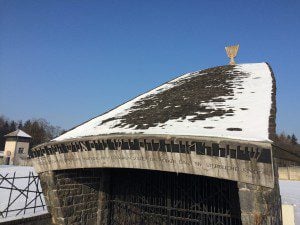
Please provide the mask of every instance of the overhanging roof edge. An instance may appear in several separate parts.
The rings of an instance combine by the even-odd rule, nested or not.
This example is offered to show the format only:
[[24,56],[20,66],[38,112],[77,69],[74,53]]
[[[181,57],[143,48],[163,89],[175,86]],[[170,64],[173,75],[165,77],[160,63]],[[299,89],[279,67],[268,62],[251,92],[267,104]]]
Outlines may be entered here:
[[115,139],[113,138],[126,139],[128,138],[135,139],[143,138],[148,139],[156,139],[161,138],[166,140],[177,139],[185,139],[198,140],[216,142],[222,142],[222,141],[239,144],[250,144],[264,146],[269,147],[274,142],[269,140],[262,141],[248,140],[236,139],[217,137],[203,136],[181,135],[180,136],[176,135],[159,135],[155,134],[151,135],[147,134],[106,134],[108,135],[103,135],[87,136],[79,138],[76,138],[59,141],[52,141],[41,144],[32,148],[33,152],[36,149],[44,147],[44,146],[61,144],[73,142],[78,141],[91,141],[99,139]]

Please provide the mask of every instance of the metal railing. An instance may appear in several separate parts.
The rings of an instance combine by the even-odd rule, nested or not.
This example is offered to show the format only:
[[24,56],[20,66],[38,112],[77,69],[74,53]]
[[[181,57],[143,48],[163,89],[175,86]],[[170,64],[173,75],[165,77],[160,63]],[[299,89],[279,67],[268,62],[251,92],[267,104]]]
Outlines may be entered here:
[[27,176],[17,176],[16,172],[12,173],[2,174],[0,172],[0,219],[15,216],[32,214],[43,211],[47,212],[44,198],[40,184],[39,177],[30,171]]

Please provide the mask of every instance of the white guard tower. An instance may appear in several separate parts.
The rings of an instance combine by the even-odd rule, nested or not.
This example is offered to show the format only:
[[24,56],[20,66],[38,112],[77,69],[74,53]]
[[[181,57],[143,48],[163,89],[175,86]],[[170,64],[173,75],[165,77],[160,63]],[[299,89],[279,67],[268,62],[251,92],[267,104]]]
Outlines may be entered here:
[[19,129],[15,131],[8,134],[4,136],[6,139],[4,152],[5,164],[10,165],[20,165],[23,160],[26,161],[27,157],[28,159],[29,144],[32,137],[28,134],[23,131]]

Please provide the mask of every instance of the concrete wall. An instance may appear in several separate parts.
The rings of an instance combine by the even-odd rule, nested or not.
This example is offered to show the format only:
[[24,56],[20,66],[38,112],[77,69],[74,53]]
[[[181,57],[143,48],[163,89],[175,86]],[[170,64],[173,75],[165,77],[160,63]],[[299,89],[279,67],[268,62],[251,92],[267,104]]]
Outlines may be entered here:
[[8,157],[9,155],[10,159],[10,162],[13,162],[15,152],[16,146],[16,141],[7,141],[5,142],[4,157]]
[[4,165],[5,161],[6,160],[2,157],[0,157],[0,165]]
[[283,225],[295,225],[295,219],[294,206],[292,205],[288,205],[284,204],[283,206],[282,204],[282,209],[283,221]]
[[296,166],[294,167],[279,167],[278,171],[279,173],[279,179],[282,180],[295,180],[300,181],[300,166]]
[[[6,157],[9,156],[8,152],[10,152],[11,153],[10,158],[10,164],[19,165],[21,162],[22,161],[26,160],[28,156],[29,146],[29,142],[25,142],[15,141],[8,140],[5,144],[4,156]],[[23,148],[24,150],[23,154],[19,154],[18,152],[19,148]]]
[[57,152],[51,155],[44,154],[43,156],[34,158],[32,160],[35,169],[38,173],[48,171],[83,168],[121,168],[157,170],[161,171],[182,173],[200,175],[225,179],[273,188],[274,184],[274,180],[272,163],[267,163],[257,162],[255,159],[251,160],[244,160],[227,157],[222,157],[198,154],[194,151],[187,153],[178,153],[155,151],[149,151],[144,149],[138,150],[94,150],[74,152],[70,151],[64,153]]

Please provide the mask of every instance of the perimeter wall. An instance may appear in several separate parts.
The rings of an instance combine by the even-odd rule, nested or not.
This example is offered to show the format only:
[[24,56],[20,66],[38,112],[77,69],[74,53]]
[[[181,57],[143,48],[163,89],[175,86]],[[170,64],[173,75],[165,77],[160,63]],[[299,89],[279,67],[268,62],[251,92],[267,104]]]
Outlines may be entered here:
[[278,169],[279,175],[279,179],[282,180],[293,180],[300,181],[300,166],[295,166],[293,167],[279,167]]

